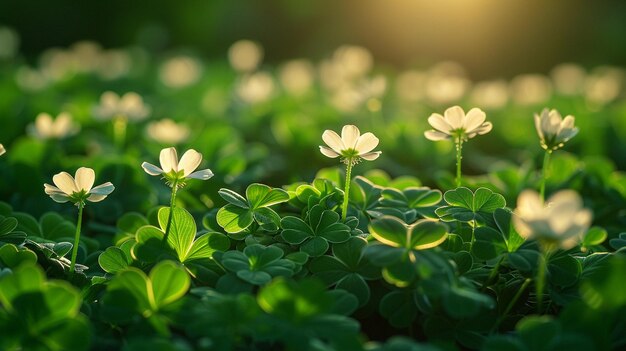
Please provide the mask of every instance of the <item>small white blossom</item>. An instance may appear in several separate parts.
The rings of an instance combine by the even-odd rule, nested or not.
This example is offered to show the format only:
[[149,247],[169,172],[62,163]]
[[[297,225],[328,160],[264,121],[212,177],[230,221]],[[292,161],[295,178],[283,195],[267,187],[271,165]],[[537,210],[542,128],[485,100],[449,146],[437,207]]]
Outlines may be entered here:
[[248,40],[239,40],[230,47],[228,51],[228,57],[231,67],[241,73],[251,72],[255,70],[263,59],[263,48],[258,43]]
[[84,204],[85,200],[93,202],[98,202],[104,200],[115,188],[111,182],[107,182],[98,186],[93,187],[95,179],[95,172],[92,168],[81,167],[76,172],[74,178],[68,172],[60,172],[53,177],[53,182],[56,186],[48,184],[44,184],[45,193],[51,197],[55,202],[64,203],[70,201],[77,205]]
[[333,158],[342,157],[343,163],[357,163],[362,159],[372,161],[378,158],[382,152],[380,151],[371,151],[378,145],[379,140],[375,135],[370,132],[361,135],[359,129],[353,125],[347,125],[342,128],[341,138],[336,132],[327,129],[322,136],[323,141],[329,146],[319,146],[321,153],[328,157]]
[[100,119],[105,120],[116,118],[124,118],[133,121],[139,121],[145,119],[150,112],[149,106],[145,105],[141,96],[133,92],[129,92],[120,97],[120,96],[113,92],[109,91],[103,93],[100,99],[100,103],[94,110],[96,117]]
[[566,249],[575,247],[589,227],[592,219],[592,212],[584,208],[581,198],[574,190],[561,190],[549,198],[544,206],[538,193],[532,190],[525,190],[519,196],[513,222],[520,236],[527,239],[537,239],[549,249],[559,247]]
[[34,124],[29,125],[28,129],[30,134],[39,139],[45,140],[48,139],[61,139],[76,134],[80,129],[79,125],[74,122],[70,114],[62,111],[54,120],[48,113],[40,113],[36,118]]
[[178,124],[170,119],[162,119],[162,120],[149,123],[146,128],[147,135],[152,139],[158,142],[166,144],[177,144],[186,140],[190,134],[190,129],[184,124]]
[[0,156],[6,153],[6,150],[2,144],[0,144]]
[[574,126],[575,118],[569,114],[564,119],[556,109],[548,110],[547,108],[542,111],[540,115],[536,114],[534,116],[536,129],[540,138],[541,146],[546,150],[556,150],[564,145],[564,144],[578,133],[578,128]]
[[183,155],[179,161],[176,149],[172,147],[161,150],[160,157],[160,162],[161,168],[144,161],[141,165],[145,172],[153,176],[162,175],[166,180],[170,186],[174,186],[183,187],[185,178],[191,178],[203,180],[209,180],[213,175],[211,170],[207,169],[196,171],[202,160],[202,154],[192,149],[187,150]]
[[491,122],[485,122],[486,116],[484,112],[478,108],[473,108],[466,114],[460,106],[454,106],[449,108],[444,112],[444,116],[434,113],[428,118],[428,122],[434,129],[425,132],[425,137],[430,140],[435,141],[444,140],[452,138],[457,139],[466,140],[475,136],[488,133],[492,128]]

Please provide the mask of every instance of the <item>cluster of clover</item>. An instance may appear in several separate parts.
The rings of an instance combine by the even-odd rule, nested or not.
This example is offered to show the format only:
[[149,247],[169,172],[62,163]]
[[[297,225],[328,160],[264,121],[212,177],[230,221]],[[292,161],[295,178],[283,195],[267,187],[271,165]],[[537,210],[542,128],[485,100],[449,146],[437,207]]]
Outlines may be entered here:
[[[541,296],[545,273],[546,259],[550,253],[559,248],[568,249],[576,245],[591,223],[591,211],[584,208],[580,196],[572,190],[561,190],[544,201],[545,186],[551,154],[578,133],[573,116],[562,118],[558,111],[545,109],[539,114],[535,114],[535,124],[545,155],[539,192],[527,189],[519,195],[513,223],[520,235],[526,239],[537,239],[543,254],[540,258],[537,282],[538,296]],[[492,128],[492,124],[486,121],[486,114],[476,107],[466,113],[457,105],[446,110],[443,115],[433,113],[428,120],[433,129],[425,132],[425,137],[432,141],[452,140],[456,147],[456,187],[461,185],[462,144],[475,136],[488,133]],[[74,272],[81,227],[82,211],[87,201],[94,202],[101,201],[115,189],[110,182],[94,187],[95,174],[92,168],[80,167],[73,177],[66,172],[57,173],[53,178],[54,185],[44,184],[45,192],[56,202],[73,202],[79,209],[76,233],[71,259],[70,276]],[[340,135],[331,130],[326,130],[321,137],[328,146],[320,146],[321,153],[330,158],[339,158],[346,166],[346,177],[344,194],[349,194],[352,168],[362,160],[373,161],[381,155],[382,151],[372,151],[379,145],[379,139],[371,132],[362,134],[355,125],[345,125]],[[202,154],[192,149],[186,151],[179,160],[175,147],[162,149],[160,156],[160,167],[145,162],[141,165],[145,172],[153,176],[162,176],[171,190],[170,208],[174,208],[177,191],[185,186],[187,179],[207,180],[214,175],[209,169],[196,171],[202,160]],[[346,219],[349,196],[344,196],[342,207],[342,218]],[[165,233],[166,239],[169,233],[173,211],[170,211]],[[0,143],[0,155],[6,152]]]

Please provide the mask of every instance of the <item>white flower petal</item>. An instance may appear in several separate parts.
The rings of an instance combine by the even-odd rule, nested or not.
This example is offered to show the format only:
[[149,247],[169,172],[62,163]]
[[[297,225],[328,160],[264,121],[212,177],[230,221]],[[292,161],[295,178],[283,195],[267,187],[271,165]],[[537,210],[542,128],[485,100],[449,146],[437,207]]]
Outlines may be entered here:
[[372,132],[367,132],[359,137],[356,143],[355,147],[356,151],[360,154],[367,153],[374,149],[379,144],[379,140]]
[[486,118],[486,114],[481,109],[477,108],[473,108],[466,114],[464,124],[464,128],[467,133],[471,133],[475,129],[482,125]]
[[545,138],[542,127],[542,118],[537,114],[534,115],[535,126],[537,133],[540,139],[540,140],[544,140]]
[[45,185],[44,183],[44,190],[47,195],[58,194],[66,194],[57,187],[46,183]]
[[375,152],[371,152],[359,155],[362,158],[369,161],[372,161],[378,158],[382,152],[381,151],[377,151]]
[[161,149],[160,156],[160,163],[161,167],[166,174],[172,170],[178,171],[178,159],[176,150],[173,146],[169,148]]
[[203,180],[207,180],[214,176],[213,172],[209,169],[205,169],[203,170],[197,171],[192,173],[187,176],[187,178],[191,178]]
[[58,203],[64,203],[69,201],[69,197],[67,195],[63,194],[58,194],[54,193],[56,194],[49,194],[53,201],[57,202]]
[[340,154],[342,150],[346,150],[346,145],[345,147],[344,143],[337,133],[331,130],[325,130],[322,136],[323,141],[332,149],[336,152]]
[[76,171],[75,176],[75,181],[76,185],[79,190],[84,190],[89,193],[94,183],[95,179],[95,173],[93,169],[85,167],[81,167]]
[[342,141],[346,148],[353,149],[357,148],[356,147],[356,143],[360,136],[360,132],[358,128],[356,126],[352,125],[346,125],[342,128],[341,137]]
[[492,123],[490,122],[485,122],[479,127],[474,129],[473,132],[474,133],[481,135],[485,134],[491,131],[493,127]]
[[113,192],[115,188],[113,184],[111,182],[107,182],[103,184],[102,184],[91,189],[90,194],[104,195],[108,195]]
[[193,149],[189,149],[182,156],[178,165],[178,170],[183,170],[183,177],[186,177],[194,171],[200,164],[202,160],[202,154]]
[[450,135],[447,134],[436,130],[429,130],[424,133],[424,136],[428,139],[432,141],[435,141],[446,140],[450,138]]
[[107,195],[93,194],[91,194],[87,199],[88,201],[93,202],[99,202],[103,200],[107,197]]
[[6,150],[2,144],[0,144],[0,155],[4,155],[2,154],[6,153]]
[[454,106],[447,109],[444,113],[445,119],[452,128],[454,130],[463,128],[463,123],[465,116],[465,114],[462,108],[458,106]]
[[453,129],[451,125],[444,119],[444,117],[439,114],[435,113],[433,113],[428,119],[429,124],[436,130],[444,133],[448,133]]
[[341,155],[332,149],[328,147],[324,146],[319,146],[320,150],[321,153],[330,158],[335,158],[341,156]]
[[53,176],[53,183],[62,191],[67,195],[71,195],[76,192],[78,192],[74,179],[69,173],[65,172],[61,172]]
[[165,172],[160,168],[152,164],[147,162],[143,162],[141,166],[144,170],[144,171],[150,175],[155,176],[157,176]]
[[569,115],[563,119],[563,120],[560,125],[560,129],[569,129],[574,128],[575,119],[573,116]]

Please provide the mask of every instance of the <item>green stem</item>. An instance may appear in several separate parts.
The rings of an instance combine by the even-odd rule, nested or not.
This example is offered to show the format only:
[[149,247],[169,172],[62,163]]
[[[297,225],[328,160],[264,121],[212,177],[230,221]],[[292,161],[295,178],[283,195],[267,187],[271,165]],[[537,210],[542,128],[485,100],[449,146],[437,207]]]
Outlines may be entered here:
[[548,177],[548,172],[550,160],[550,158],[552,151],[550,150],[546,150],[544,157],[542,169],[542,175],[539,193],[540,191],[540,198],[542,202],[542,204],[545,200],[545,189],[546,181]]
[[85,204],[79,201],[78,206],[79,210],[74,243],[72,251],[71,261],[70,268],[70,277],[73,277],[75,271],[75,267],[78,250],[79,243],[81,230],[82,221],[82,217],[84,205]]
[[492,268],[488,277],[483,284],[480,291],[484,291],[485,288],[490,285],[493,280],[496,276],[499,271],[499,268],[504,259],[504,255],[501,256],[501,257],[493,268]]
[[353,165],[352,163],[352,159],[348,159],[347,161],[346,172],[346,176],[344,194],[344,200],[342,206],[342,219],[346,220],[349,199],[349,195],[351,180],[351,173]]
[[176,196],[178,187],[177,185],[177,181],[174,181],[172,185],[172,191],[170,205],[170,210],[166,227],[165,234],[162,241],[167,242],[168,237],[170,230],[172,222],[174,209],[175,201]]
[[117,148],[121,150],[123,147],[125,142],[127,126],[127,118],[124,116],[119,116],[114,118],[113,122],[114,136],[114,143]]
[[508,314],[519,299],[532,280],[528,277],[517,291],[512,300],[510,301],[502,315],[499,317],[492,329],[492,333],[494,331],[498,328],[500,324]]
[[548,254],[541,254],[539,260],[539,264],[536,281],[535,288],[536,286],[537,304],[537,313],[542,315],[543,293],[545,285],[545,278],[547,266]]
[[461,171],[462,149],[462,145],[463,141],[461,137],[457,137],[455,142],[456,146],[456,186],[457,188],[461,186]]

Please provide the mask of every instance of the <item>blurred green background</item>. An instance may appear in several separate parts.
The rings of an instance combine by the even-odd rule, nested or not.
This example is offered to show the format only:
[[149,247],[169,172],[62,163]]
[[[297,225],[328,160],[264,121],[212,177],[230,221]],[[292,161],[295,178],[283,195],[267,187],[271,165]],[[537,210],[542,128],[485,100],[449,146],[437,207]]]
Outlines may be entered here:
[[0,24],[15,28],[21,37],[21,52],[33,59],[44,49],[55,46],[66,47],[79,40],[95,40],[105,47],[119,47],[138,44],[155,52],[181,47],[192,48],[206,59],[223,58],[229,45],[241,38],[257,40],[266,48],[266,63],[275,63],[293,57],[321,58],[341,44],[361,45],[370,49],[378,63],[404,67],[414,64],[428,65],[444,60],[454,60],[468,69],[472,79],[509,78],[515,74],[530,72],[546,73],[559,62],[576,62],[588,67],[604,64],[625,66],[626,62],[626,1],[546,0],[293,0],[234,1],[230,0],[76,1],[72,0],[38,1],[0,1]]

